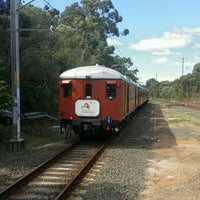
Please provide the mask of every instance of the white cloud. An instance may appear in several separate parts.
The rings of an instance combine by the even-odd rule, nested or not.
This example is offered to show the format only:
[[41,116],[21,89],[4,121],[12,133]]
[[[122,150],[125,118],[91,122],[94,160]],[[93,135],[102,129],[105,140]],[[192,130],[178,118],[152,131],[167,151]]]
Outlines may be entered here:
[[[183,65],[182,61],[180,59],[180,62],[176,61],[177,62],[170,62],[169,64],[170,66],[174,66],[179,67]],[[191,68],[197,63],[195,62],[184,62],[184,67],[191,67]]]
[[173,54],[172,51],[171,51],[168,49],[161,51],[152,52],[153,55],[159,55],[157,56],[164,55],[169,55]]
[[195,47],[197,48],[200,48],[200,43],[195,43]]
[[167,55],[181,55],[181,53],[179,52],[174,52],[168,49],[166,49],[164,50],[152,52],[152,55],[160,56]]
[[164,32],[163,36],[159,38],[151,38],[142,40],[137,43],[134,43],[130,45],[130,48],[135,50],[142,51],[152,51],[159,50],[159,51],[167,49],[177,48],[181,48],[186,46],[192,43],[195,39],[195,38],[200,36],[200,27],[196,28],[186,28],[178,29],[176,28],[174,29],[170,32]]
[[166,57],[161,57],[159,58],[155,58],[152,62],[152,63],[159,64],[164,64],[168,63],[168,58]]
[[108,38],[107,41],[107,42],[110,47],[111,45],[116,46],[120,46],[123,44],[121,42],[115,39]]
[[179,77],[174,78],[176,77],[170,77],[163,75],[159,75],[157,81],[161,82],[162,81],[173,81],[177,78]]

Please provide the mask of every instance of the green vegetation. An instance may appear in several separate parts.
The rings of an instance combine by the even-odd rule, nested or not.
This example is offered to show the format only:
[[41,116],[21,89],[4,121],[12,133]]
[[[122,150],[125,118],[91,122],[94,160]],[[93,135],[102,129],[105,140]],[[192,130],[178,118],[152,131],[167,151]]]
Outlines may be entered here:
[[151,96],[155,98],[159,98],[166,99],[184,101],[182,100],[196,99],[200,99],[200,63],[197,63],[194,67],[192,73],[181,77],[181,78],[176,80],[172,82],[166,81],[159,82],[154,79],[149,79],[146,84]]
[[[58,82],[59,74],[68,69],[85,65],[95,65],[96,63],[110,67],[114,65],[124,66],[119,68],[120,71],[123,71],[135,80],[135,71],[128,70],[133,63],[130,58],[122,58],[118,56],[114,56],[115,47],[107,45],[107,39],[112,36],[123,37],[129,34],[129,29],[119,30],[117,25],[122,22],[122,18],[114,7],[111,0],[105,1],[98,0],[92,1],[81,0],[80,3],[74,3],[70,6],[66,7],[63,13],[59,14],[59,11],[51,8],[47,5],[42,9],[29,4],[19,11],[19,27],[22,29],[48,29],[44,31],[20,31],[19,40],[20,74],[20,86],[21,108],[21,113],[37,111],[46,112],[57,117],[58,107]],[[11,88],[10,84],[11,82],[10,72],[11,68],[10,63],[10,32],[6,30],[10,28],[9,12],[8,11],[9,0],[2,2],[3,8],[0,12],[0,91],[6,87],[4,91],[4,96],[10,94]],[[0,110],[5,103],[11,100],[3,102],[0,95]],[[10,106],[6,105],[7,109]]]
[[[28,112],[45,112],[54,116],[58,116],[58,83],[59,75],[64,71],[79,66],[100,64],[108,67],[120,65],[119,70],[124,72],[136,81],[135,71],[128,70],[133,63],[130,58],[114,56],[115,46],[108,46],[107,39],[113,36],[123,37],[129,34],[129,29],[119,30],[117,26],[122,22],[122,18],[118,12],[114,7],[111,0],[104,1],[98,0],[93,1],[81,0],[80,3],[74,3],[70,6],[67,6],[61,15],[58,10],[52,8],[47,5],[42,9],[29,4],[19,10],[19,29],[43,29],[43,31],[20,31],[19,36],[20,83],[20,109],[22,114]],[[6,109],[11,110],[12,99],[11,94],[11,83],[10,42],[10,25],[9,0],[0,1],[1,5],[0,12],[0,109]],[[1,141],[10,137],[11,129],[8,136],[4,133],[7,132],[8,124],[7,121],[0,129],[0,135]],[[26,139],[26,135],[22,135],[26,142],[30,140],[32,136],[28,130],[24,131],[31,136]]]
[[[43,121],[39,120],[34,122],[24,123],[21,124],[21,134],[22,138],[26,140],[26,148],[35,147],[45,144],[46,144],[49,142],[55,142],[61,140],[63,140],[64,136],[60,134],[60,130],[59,127],[56,122],[49,121],[44,119]],[[11,138],[12,125],[4,125],[0,124],[0,143],[4,144],[4,148],[6,148],[8,140]],[[53,125],[55,124],[56,126]]]
[[[56,128],[50,127],[51,123],[49,124],[47,124],[41,128],[46,130],[45,133],[47,134],[41,134],[43,133],[38,134],[38,128],[37,130],[33,132],[34,131],[29,132],[30,129],[37,125],[38,124],[32,124],[28,129],[28,125],[22,125],[21,134],[23,139],[25,139],[25,149],[28,150],[29,150],[44,146],[44,145],[61,141],[65,141],[64,139],[64,135],[61,135],[59,129],[60,128]],[[0,124],[0,160],[5,159],[9,156],[11,156],[15,154],[16,153],[12,151],[8,151],[8,142],[11,137],[11,133],[12,127],[10,126],[4,126]]]
[[27,149],[31,149],[42,146],[49,143],[52,143],[60,141],[64,141],[64,136],[60,134],[60,133],[59,129],[55,129],[51,128],[51,131],[49,127],[48,130],[48,134],[44,135],[36,135],[25,132],[22,133],[22,138],[25,139],[25,148]]
[[181,118],[169,118],[170,123],[180,123],[188,121],[187,119]]
[[[136,75],[137,71],[129,70],[133,64],[131,59],[114,55],[115,46],[108,46],[107,39],[112,36],[123,37],[129,34],[129,29],[119,30],[118,25],[123,19],[113,5],[111,0],[104,1],[98,0],[93,1],[81,0],[80,3],[75,3],[65,8],[64,12],[60,14],[58,10],[46,6],[42,9],[29,4],[19,11],[19,27],[22,29],[49,29],[49,31],[20,31],[19,40],[20,80],[20,105],[21,113],[32,112],[45,112],[56,117],[58,113],[58,84],[59,74],[66,70],[79,66],[88,65],[95,65],[96,63],[110,67],[113,66],[118,70],[125,73],[135,81],[137,81]],[[12,99],[11,94],[11,89],[10,34],[9,30],[10,26],[9,0],[0,1],[2,6],[0,9],[0,109],[6,109],[11,110]],[[181,79],[173,82],[158,82],[154,79],[148,81],[147,84],[151,96],[158,98],[178,99],[194,97],[200,97],[200,64],[196,64],[192,74],[181,77]],[[0,126],[0,140],[3,141],[9,138],[11,130],[7,130],[9,121]],[[22,136],[26,139],[26,135]]]
[[194,122],[194,125],[200,127],[200,122]]
[[0,80],[0,103],[1,101],[0,106],[0,110],[5,109],[9,109],[11,105],[12,100],[11,95],[11,93],[8,85],[4,80]]

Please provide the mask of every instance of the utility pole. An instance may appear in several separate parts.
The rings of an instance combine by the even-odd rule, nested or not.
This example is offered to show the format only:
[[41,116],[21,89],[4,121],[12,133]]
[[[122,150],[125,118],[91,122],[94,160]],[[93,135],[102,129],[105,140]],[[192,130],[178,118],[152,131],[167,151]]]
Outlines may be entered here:
[[157,82],[157,78],[158,74],[156,71],[155,78]]
[[19,63],[19,7],[18,9],[19,4],[19,0],[11,0],[10,3],[10,21],[11,41],[11,75],[12,95],[12,138],[9,142],[10,146],[9,144],[10,149],[14,150],[18,150],[19,149],[24,148],[24,139],[21,138],[20,131],[20,89],[19,70],[20,70]]
[[[12,137],[9,142],[9,148],[12,150],[18,150],[24,148],[24,139],[21,138],[20,125],[20,75],[19,54],[19,31],[53,31],[52,27],[51,25],[49,29],[19,29],[19,11],[24,7],[34,1],[35,0],[31,0],[27,3],[20,7],[19,6],[19,1],[21,0],[10,0],[10,20],[11,42],[11,74],[12,96]],[[74,30],[72,27],[63,25],[59,25],[61,26],[54,29],[56,30],[61,27],[65,27],[69,29]],[[49,5],[49,3],[45,1],[48,5]]]
[[184,74],[184,61],[185,63],[184,53],[182,59],[181,57],[182,63],[182,77]]
[[157,71],[155,75],[154,73],[155,77],[155,81],[153,83],[153,98],[155,98],[155,89],[157,89],[157,78],[158,74]]
[[31,0],[27,3],[20,7],[19,6],[19,1],[21,0],[10,0],[10,21],[11,41],[11,75],[12,95],[12,137],[9,142],[9,148],[12,150],[20,150],[18,149],[24,148],[24,139],[21,138],[20,125],[20,76],[19,55],[19,31],[46,31],[51,31],[51,26],[50,29],[19,29],[19,11],[24,7],[34,1],[35,0]]

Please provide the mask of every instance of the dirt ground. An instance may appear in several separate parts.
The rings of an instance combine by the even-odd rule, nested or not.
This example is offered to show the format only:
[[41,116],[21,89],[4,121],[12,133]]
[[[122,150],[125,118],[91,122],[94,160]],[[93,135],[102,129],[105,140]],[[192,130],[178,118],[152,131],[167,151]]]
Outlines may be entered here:
[[173,107],[163,105],[160,107],[163,114],[163,118],[154,118],[154,132],[156,138],[156,133],[163,129],[164,126],[168,126],[168,129],[174,137],[170,137],[162,131],[157,142],[153,145],[152,150],[156,155],[153,159],[149,161],[150,165],[147,171],[147,175],[146,188],[142,194],[142,200],[196,200],[200,199],[200,128],[200,120],[199,116],[194,115],[189,111],[180,110]]

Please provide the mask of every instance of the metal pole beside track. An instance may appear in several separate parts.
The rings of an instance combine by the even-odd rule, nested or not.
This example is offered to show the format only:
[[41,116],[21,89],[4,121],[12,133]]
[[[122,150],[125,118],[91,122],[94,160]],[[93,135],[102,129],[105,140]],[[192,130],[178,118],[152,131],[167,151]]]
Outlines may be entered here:
[[[9,148],[12,150],[18,150],[24,148],[24,139],[21,138],[20,123],[20,75],[19,54],[19,32],[22,31],[52,31],[53,25],[52,27],[51,25],[49,29],[19,29],[19,10],[34,1],[35,0],[31,0],[23,6],[19,7],[19,0],[10,0],[10,20],[11,42],[11,74],[12,96],[12,137],[9,142]],[[65,27],[71,30],[76,31],[78,31],[69,26],[66,26],[62,24],[55,28],[55,30],[56,30],[62,27]]]
[[19,73],[20,69],[19,64],[19,15],[18,11],[20,10],[18,8],[19,4],[19,0],[11,0],[10,3],[10,21],[11,41],[11,75],[12,95],[12,137],[10,141],[9,142],[9,148],[12,150],[18,150],[22,148],[24,148],[24,139],[21,138],[20,127],[20,82]]

